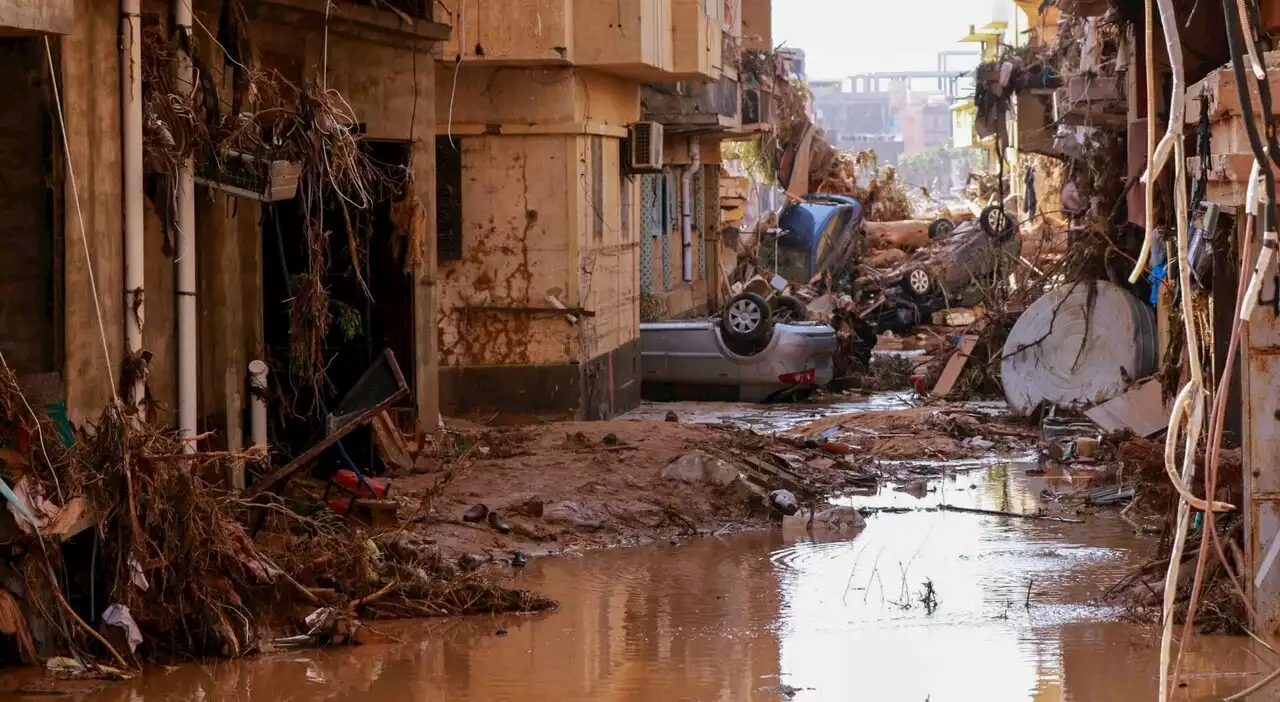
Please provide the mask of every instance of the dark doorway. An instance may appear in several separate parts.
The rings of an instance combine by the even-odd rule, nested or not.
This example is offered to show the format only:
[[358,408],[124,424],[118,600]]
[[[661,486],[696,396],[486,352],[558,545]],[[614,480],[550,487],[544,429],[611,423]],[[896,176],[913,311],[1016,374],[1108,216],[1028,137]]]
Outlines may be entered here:
[[52,177],[54,127],[39,80],[46,75],[40,43],[32,38],[0,38],[0,94],[5,95],[6,107],[0,111],[0,252],[0,336],[0,351],[9,367],[24,377],[24,382],[35,381],[34,375],[56,375],[61,367],[61,341],[58,328],[61,285],[54,266],[57,259],[54,220],[56,178]]
[[[393,216],[394,206],[410,195],[405,190],[410,157],[409,142],[367,140],[360,142],[370,165],[380,173],[372,207],[340,206],[337,193],[326,196],[322,226],[328,233],[324,282],[331,320],[324,343],[326,367],[319,397],[293,375],[290,364],[294,349],[290,331],[292,309],[299,273],[309,269],[311,259],[300,198],[265,206],[263,212],[263,244],[264,338],[288,408],[272,415],[273,442],[292,456],[300,454],[324,435],[324,418],[386,349],[392,350],[410,388],[414,388],[414,328],[412,271],[406,266],[407,234],[398,230]],[[347,466],[348,459],[363,471],[379,472],[380,463],[368,428],[355,431],[316,463],[321,471]],[[403,404],[413,406],[412,395]]]

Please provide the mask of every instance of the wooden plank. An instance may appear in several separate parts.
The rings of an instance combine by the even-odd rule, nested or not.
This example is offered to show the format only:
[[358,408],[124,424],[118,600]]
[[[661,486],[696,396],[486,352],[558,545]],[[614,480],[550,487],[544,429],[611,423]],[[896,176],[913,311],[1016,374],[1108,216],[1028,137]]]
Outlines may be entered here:
[[974,335],[964,335],[958,348],[948,361],[933,390],[932,395],[938,398],[944,398],[951,393],[978,341],[978,337]]
[[403,433],[389,413],[384,411],[374,416],[371,423],[376,448],[383,462],[399,474],[407,474],[411,472],[413,467],[413,462],[406,444]]

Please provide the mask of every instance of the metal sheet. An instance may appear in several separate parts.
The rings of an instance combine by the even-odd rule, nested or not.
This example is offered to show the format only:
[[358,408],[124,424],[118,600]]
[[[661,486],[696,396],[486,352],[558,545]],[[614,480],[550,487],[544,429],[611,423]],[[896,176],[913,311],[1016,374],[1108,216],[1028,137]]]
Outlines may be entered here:
[[[1251,583],[1268,547],[1280,531],[1280,468],[1274,458],[1280,454],[1280,396],[1277,392],[1280,366],[1280,327],[1274,305],[1261,303],[1248,323],[1242,345],[1242,387],[1244,398],[1243,420],[1245,493],[1249,502],[1246,512],[1246,538],[1245,549],[1248,573],[1244,579]],[[1276,633],[1280,620],[1280,569],[1273,568],[1254,590],[1253,597],[1260,621],[1254,624],[1261,631]],[[1278,277],[1264,282],[1260,296],[1263,301],[1276,300]]]

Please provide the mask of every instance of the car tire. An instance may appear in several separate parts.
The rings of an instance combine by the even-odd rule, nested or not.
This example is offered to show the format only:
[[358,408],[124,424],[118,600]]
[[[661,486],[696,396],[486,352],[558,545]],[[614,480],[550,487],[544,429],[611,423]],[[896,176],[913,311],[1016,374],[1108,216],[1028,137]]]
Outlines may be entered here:
[[1005,243],[1013,238],[1017,230],[1017,225],[1014,221],[1005,211],[1002,205],[990,205],[983,209],[979,217],[980,226],[988,236],[1000,243]]
[[772,329],[770,307],[763,297],[754,293],[744,292],[732,297],[725,307],[721,320],[721,326],[725,335],[736,342],[752,342],[766,337]]
[[900,284],[903,290],[912,298],[918,301],[927,299],[933,291],[935,283],[934,279],[927,269],[917,266],[913,266],[904,271]]
[[787,324],[805,321],[809,318],[807,307],[801,300],[792,296],[783,295],[776,298],[772,301],[772,310],[771,317],[773,322]]
[[929,227],[928,233],[931,240],[935,240],[949,236],[955,231],[955,224],[949,220],[944,218],[940,218],[933,221]]

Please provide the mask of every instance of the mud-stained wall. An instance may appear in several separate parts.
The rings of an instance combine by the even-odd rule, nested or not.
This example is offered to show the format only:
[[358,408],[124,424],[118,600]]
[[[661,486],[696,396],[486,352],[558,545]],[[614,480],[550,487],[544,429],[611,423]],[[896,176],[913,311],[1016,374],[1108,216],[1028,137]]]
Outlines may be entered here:
[[[71,157],[75,167],[90,254],[94,266],[104,334],[100,334],[69,182],[66,186],[66,382],[69,416],[78,424],[95,417],[112,397],[100,337],[105,336],[111,356],[110,370],[118,376],[123,350],[122,208],[118,31],[119,17],[116,4],[76,0],[75,32],[61,41],[61,69]],[[220,441],[238,441],[245,402],[245,375],[248,362],[262,353],[260,204],[197,187],[196,238],[200,429],[218,431]],[[435,81],[431,70],[439,50],[391,32],[385,42],[353,37],[334,30],[328,38],[328,85],[343,95],[371,139],[413,140],[414,194],[434,213],[435,183],[434,159]],[[161,250],[164,235],[153,205],[145,204],[145,347],[153,353],[150,388],[160,410],[159,421],[172,422],[175,404],[174,261]],[[274,17],[265,5],[253,24],[259,57],[272,64],[289,63],[302,79],[315,80],[320,73],[325,43],[319,30]],[[435,337],[432,292],[433,272],[415,271],[415,316],[425,318],[414,359],[400,359],[403,366],[433,366]],[[222,51],[198,23],[194,37],[224,96],[230,92],[229,78],[223,75]],[[434,417],[436,384],[420,371],[416,395]],[[197,2],[196,15],[203,27],[218,27],[219,2]],[[423,260],[434,257],[435,218],[429,216]],[[146,0],[142,12],[168,17],[169,3]],[[179,255],[190,249],[180,234],[174,234]]]
[[[69,177],[65,184],[65,258],[66,392],[69,418],[78,425],[97,416],[116,394],[108,379],[109,372],[117,375],[123,354],[123,313],[122,208],[120,126],[118,35],[118,6],[93,0],[75,1],[75,33],[60,40],[61,84],[69,151],[75,171],[75,188]],[[99,309],[95,307],[94,290],[89,281],[89,265],[93,266]],[[81,228],[74,204],[78,195],[83,224]]]
[[455,27],[451,40],[444,45],[444,57],[451,61],[458,55],[469,61],[485,61],[497,63],[566,61],[574,58],[574,30],[573,3],[568,0],[495,0],[491,2],[478,2],[458,0],[437,0],[440,21]]
[[572,241],[569,203],[581,186],[571,174],[575,166],[570,139],[557,136],[491,137],[458,137],[455,142],[462,152],[463,208],[462,261],[441,262],[440,352],[442,365],[536,365],[561,364],[579,360],[573,327],[563,315],[540,313],[534,309],[551,307],[548,296],[553,295],[567,306],[576,306]]
[[579,167],[579,183],[586,206],[578,211],[579,261],[577,276],[582,306],[595,314],[583,320],[580,336],[584,360],[617,348],[639,336],[639,242],[635,217],[635,189],[621,172],[621,140],[600,136],[578,137],[575,145]]

